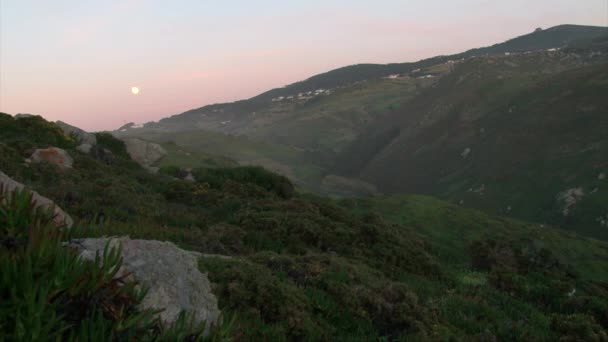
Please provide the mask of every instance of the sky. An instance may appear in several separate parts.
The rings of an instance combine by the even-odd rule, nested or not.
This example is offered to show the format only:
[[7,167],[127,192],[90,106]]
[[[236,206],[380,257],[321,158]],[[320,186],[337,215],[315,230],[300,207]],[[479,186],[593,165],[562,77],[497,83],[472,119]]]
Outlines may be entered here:
[[[0,112],[38,114],[50,120],[61,120],[90,131],[115,129],[127,122],[144,123],[213,103],[228,102],[248,98],[270,89],[283,86],[338,67],[361,63],[409,62],[437,55],[455,53],[500,42],[532,31],[536,28],[568,24],[606,26],[608,22],[608,0],[320,0],[294,1],[276,0],[174,0],[124,0],[120,1],[66,0],[0,0]],[[130,92],[134,85],[141,90],[137,96]]]

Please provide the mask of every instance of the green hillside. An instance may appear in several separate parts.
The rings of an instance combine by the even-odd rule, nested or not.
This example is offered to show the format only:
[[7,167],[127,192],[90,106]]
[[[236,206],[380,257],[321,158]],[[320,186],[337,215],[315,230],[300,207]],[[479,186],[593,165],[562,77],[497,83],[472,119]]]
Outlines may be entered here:
[[[38,117],[14,118],[0,113],[0,170],[49,197],[73,216],[78,227],[74,236],[128,235],[132,237],[173,241],[185,249],[202,252],[200,267],[216,285],[214,290],[225,317],[232,317],[233,324],[223,328],[222,336],[236,340],[547,340],[600,340],[608,338],[608,244],[560,230],[493,216],[426,197],[382,197],[335,200],[297,193],[288,179],[256,167],[220,168],[199,168],[192,170],[197,182],[182,181],[166,174],[151,175],[128,158],[122,142],[105,133],[97,134],[99,151],[87,154],[76,151],[73,138],[64,136],[57,126]],[[61,170],[49,164],[23,162],[35,147],[62,146],[74,159],[73,169]],[[13,213],[0,206],[2,213]]]
[[472,49],[462,53],[448,56],[440,56],[411,63],[399,63],[382,65],[376,64],[362,64],[344,67],[314,76],[304,81],[293,84],[284,88],[274,89],[251,99],[261,101],[280,96],[323,88],[333,88],[361,81],[381,78],[391,74],[408,73],[416,69],[444,63],[450,60],[495,54],[502,54],[506,52],[519,52],[541,50],[553,48],[560,48],[568,45],[573,42],[592,40],[608,33],[608,29],[604,27],[599,27],[568,25],[562,25],[543,30],[541,29],[525,35],[488,47]]
[[[340,161],[339,168],[343,172],[378,185],[381,191],[432,194],[493,212],[543,223],[558,224],[601,239],[608,238],[604,217],[608,212],[608,189],[604,178],[608,167],[607,152],[608,106],[604,94],[608,92],[608,64],[601,58],[595,62],[580,63],[564,56],[545,53],[513,57],[474,59],[458,66],[453,73],[441,79],[436,85],[377,124],[376,131],[365,136],[351,146]],[[575,199],[569,198],[568,191],[580,193]],[[567,65],[574,61],[575,67]]]
[[136,128],[129,128],[113,132],[120,136],[136,136],[163,143],[173,142],[177,150],[187,150],[190,156],[175,156],[171,145],[168,161],[184,167],[203,166],[210,155],[221,155],[243,165],[261,165],[290,178],[301,188],[321,194],[347,196],[383,193],[421,193],[434,195],[495,214],[511,216],[544,224],[556,225],[602,239],[608,238],[608,216],[606,178],[606,102],[604,98],[608,49],[606,28],[563,25],[527,34],[489,47],[471,50],[458,55],[437,57],[414,63],[385,65],[362,65],[338,69],[280,89],[272,90],[252,99],[203,107]]
[[[416,62],[381,65],[373,64],[363,64],[339,68],[281,88],[274,89],[253,98],[232,103],[210,105],[189,111],[163,119],[156,123],[148,123],[144,126],[149,129],[165,130],[189,130],[195,127],[227,133],[247,134],[254,137],[258,130],[278,121],[301,117],[297,106],[281,106],[288,102],[291,104],[305,102],[311,95],[315,100],[323,96],[314,96],[316,91],[323,90],[332,92],[364,82],[380,80],[391,75],[408,75],[421,76],[424,69],[450,62],[480,56],[538,51],[554,48],[563,48],[573,44],[584,45],[608,34],[608,29],[601,27],[563,25],[537,31],[488,47],[474,49],[455,55],[434,57]],[[276,130],[270,130],[275,134],[285,134],[285,129],[279,125]],[[262,130],[259,136],[266,138],[269,132]],[[279,103],[272,101],[281,97],[285,99]],[[298,101],[298,95],[303,95],[304,101]],[[390,89],[385,96],[390,98]],[[290,102],[286,100],[289,96],[293,97]]]

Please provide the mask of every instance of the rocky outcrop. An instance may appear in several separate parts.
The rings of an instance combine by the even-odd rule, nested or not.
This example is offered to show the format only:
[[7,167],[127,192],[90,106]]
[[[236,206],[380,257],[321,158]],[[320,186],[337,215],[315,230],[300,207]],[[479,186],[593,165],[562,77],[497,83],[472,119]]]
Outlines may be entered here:
[[25,118],[36,117],[37,115],[21,113],[14,115],[15,120],[16,119],[20,119]]
[[201,255],[198,253],[185,251],[179,248],[172,243],[149,240],[132,240],[126,236],[118,238],[103,238],[74,240],[69,244],[78,249],[81,257],[90,260],[94,260],[96,253],[102,253],[106,244],[110,240],[110,247],[121,246],[123,262],[121,270],[117,273],[117,277],[129,273],[142,287],[149,289],[141,304],[141,309],[164,309],[160,316],[162,322],[169,325],[176,320],[181,310],[193,313],[197,322],[204,321],[208,324],[216,322],[220,313],[217,304],[217,300],[211,291],[211,285],[206,275],[198,271],[197,260]]
[[76,151],[77,150],[83,153],[88,154],[90,153],[93,147],[92,145],[88,144],[84,143],[86,144],[82,144],[76,147]]
[[73,166],[73,160],[71,156],[64,150],[59,148],[54,147],[50,147],[46,149],[36,149],[29,159],[34,163],[38,163],[45,162],[56,166],[61,169],[71,169]]
[[572,188],[564,191],[558,194],[557,199],[562,205],[562,212],[563,216],[568,216],[571,211],[576,205],[585,195],[583,189],[580,187],[576,188]]
[[132,159],[138,163],[142,166],[150,170],[155,170],[152,166],[166,156],[167,152],[158,144],[150,142],[145,141],[137,138],[124,138],[123,140],[125,144],[127,152],[128,152]]
[[97,144],[96,136],[93,134],[85,131],[77,127],[73,126],[61,121],[56,121],[55,124],[60,127],[66,136],[70,136],[75,138],[80,144],[87,144],[93,146]]
[[[53,221],[59,226],[66,226],[67,228],[71,228],[73,224],[73,219],[51,200],[35,192],[30,190],[35,206],[44,209],[52,209],[55,215]],[[0,189],[4,194],[18,190],[23,190],[26,186],[14,180],[2,172],[0,170]]]

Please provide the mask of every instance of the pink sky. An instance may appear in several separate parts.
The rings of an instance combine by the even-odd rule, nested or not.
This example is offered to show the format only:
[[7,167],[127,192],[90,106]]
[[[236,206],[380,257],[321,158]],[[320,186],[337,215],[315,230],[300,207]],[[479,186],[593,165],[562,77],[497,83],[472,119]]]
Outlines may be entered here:
[[[201,1],[181,1],[141,0],[92,2],[19,0],[0,4],[0,111],[12,114],[29,113],[39,114],[50,120],[62,120],[89,130],[113,129],[127,122],[147,122],[213,103],[239,100],[342,66],[360,63],[408,62],[440,54],[449,54],[496,43],[530,32],[537,27],[548,27],[561,24],[606,25],[608,18],[605,0],[497,1],[463,0],[450,2],[434,0],[417,1],[391,0],[377,1],[339,0],[329,1],[313,0],[296,4],[283,1],[232,1],[227,5]],[[136,96],[130,92],[131,86],[138,86],[142,92]]]

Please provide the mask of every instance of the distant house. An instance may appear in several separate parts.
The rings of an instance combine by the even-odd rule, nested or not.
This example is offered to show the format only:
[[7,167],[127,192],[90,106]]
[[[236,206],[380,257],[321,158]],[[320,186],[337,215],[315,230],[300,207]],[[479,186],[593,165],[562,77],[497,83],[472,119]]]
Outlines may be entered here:
[[387,79],[396,79],[400,77],[400,74],[392,74],[386,77],[383,78]]

